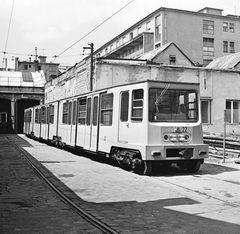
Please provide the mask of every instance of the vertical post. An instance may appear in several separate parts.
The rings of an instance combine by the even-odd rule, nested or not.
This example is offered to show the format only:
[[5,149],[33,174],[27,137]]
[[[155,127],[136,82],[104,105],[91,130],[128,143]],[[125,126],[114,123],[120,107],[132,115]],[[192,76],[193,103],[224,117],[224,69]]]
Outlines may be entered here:
[[226,110],[224,110],[224,125],[223,140],[223,163],[225,163],[225,151],[226,137]]
[[84,51],[86,49],[90,49],[91,53],[90,51],[90,91],[94,90],[93,89],[93,68],[94,70],[93,61],[93,57],[94,45],[93,43],[91,43],[87,45],[90,45],[90,47],[83,47]]
[[93,49],[93,43],[91,43],[90,46],[91,52],[90,56],[91,62],[90,77],[90,91],[94,90],[93,89],[93,68],[94,70],[93,61],[93,51],[94,47]]

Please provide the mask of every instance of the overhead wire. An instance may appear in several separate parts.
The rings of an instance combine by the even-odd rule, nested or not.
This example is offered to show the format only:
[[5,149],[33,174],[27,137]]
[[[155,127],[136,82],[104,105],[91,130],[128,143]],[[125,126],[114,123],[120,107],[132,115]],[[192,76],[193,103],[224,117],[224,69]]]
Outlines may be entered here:
[[5,59],[6,51],[8,43],[8,39],[9,37],[11,24],[13,12],[15,1],[16,0],[13,0],[11,11],[9,23],[8,28],[6,41],[4,49],[4,50],[3,54],[4,52],[2,63],[2,70],[3,68],[3,64]]
[[135,0],[132,0],[126,4],[110,16],[94,28],[78,40],[70,46],[64,50],[58,55],[54,56],[56,57],[55,59],[61,55],[74,46],[79,42],[90,34],[101,26],[114,16],[118,13],[125,8]]

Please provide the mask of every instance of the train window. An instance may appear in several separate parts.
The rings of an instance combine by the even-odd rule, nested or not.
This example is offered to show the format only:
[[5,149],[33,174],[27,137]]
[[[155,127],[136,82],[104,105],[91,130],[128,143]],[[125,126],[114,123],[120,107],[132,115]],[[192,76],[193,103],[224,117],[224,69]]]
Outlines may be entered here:
[[47,108],[43,107],[41,109],[41,123],[46,123],[46,109]]
[[96,96],[94,97],[93,110],[93,125],[96,126],[97,124],[97,123],[98,117],[97,119],[98,113],[98,97]]
[[104,94],[102,95],[101,104],[101,124],[106,125],[112,125],[112,121],[113,105],[113,95],[112,93],[110,94]]
[[7,121],[7,113],[5,112],[0,112],[0,123],[6,123]]
[[86,122],[86,100],[87,102],[86,98],[81,98],[79,101],[79,107],[78,120],[78,124],[84,125]]
[[133,90],[132,108],[132,115],[131,119],[135,121],[141,122],[143,117],[143,89],[138,89],[140,90]]
[[72,102],[69,102],[68,115],[68,124],[71,125],[72,121]]
[[75,125],[76,123],[76,106],[77,102],[75,100],[73,103],[73,113],[72,124]]
[[35,109],[35,123],[38,123],[38,109]]
[[50,105],[49,116],[49,123],[52,123],[53,125],[54,121],[54,105]]
[[149,91],[149,121],[154,122],[196,122],[198,119],[198,114],[197,95],[195,91],[191,90],[187,90],[169,89],[169,84],[164,88],[151,88]]
[[91,98],[88,98],[87,101],[87,116],[86,120],[87,118],[86,123],[88,125],[90,125],[91,111]]
[[68,122],[68,102],[64,103],[63,104],[63,113],[62,122],[63,124],[67,124]]
[[126,122],[128,121],[128,117],[129,103],[129,93],[128,91],[126,92],[122,92],[121,97],[121,106],[120,119],[122,122]]

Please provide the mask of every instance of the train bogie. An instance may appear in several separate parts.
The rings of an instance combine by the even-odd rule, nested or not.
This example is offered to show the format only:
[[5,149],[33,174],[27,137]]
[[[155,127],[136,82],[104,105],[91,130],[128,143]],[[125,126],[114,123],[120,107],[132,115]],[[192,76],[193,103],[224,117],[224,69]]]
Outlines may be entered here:
[[[147,174],[151,172],[152,164],[157,162],[166,165],[173,163],[192,172],[196,172],[207,156],[208,152],[207,146],[203,144],[200,106],[199,89],[198,84],[165,82],[144,81],[138,83],[110,88],[106,90],[91,93],[64,100],[57,101],[48,105],[44,105],[32,108],[36,116],[40,113],[40,117],[36,117],[32,124],[34,133],[36,137],[47,139],[54,139],[54,144],[63,146],[67,145],[75,148],[79,148],[98,153],[102,153],[112,158],[124,167],[137,172]],[[36,119],[40,119],[43,121],[36,121]]]

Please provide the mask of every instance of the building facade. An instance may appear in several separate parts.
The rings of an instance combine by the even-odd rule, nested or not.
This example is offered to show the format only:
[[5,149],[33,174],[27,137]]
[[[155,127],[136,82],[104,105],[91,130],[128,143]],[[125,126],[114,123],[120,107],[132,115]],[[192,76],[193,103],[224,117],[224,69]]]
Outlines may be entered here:
[[232,15],[222,15],[222,9],[209,8],[207,7],[197,12],[166,8],[161,7],[144,18],[114,38],[95,51],[96,57],[117,58],[136,58],[142,54],[162,46],[172,41],[177,44],[180,49],[196,64],[205,66],[215,58],[224,56],[233,53],[240,52],[240,16]]
[[28,61],[21,61],[17,58],[16,57],[15,68],[16,71],[35,72],[42,70],[44,73],[47,80],[48,81],[50,81],[58,76],[60,73],[59,68],[58,70],[59,64],[57,63],[47,62],[46,60],[46,56],[38,56],[38,59],[36,59],[33,61],[31,61],[31,57]]

